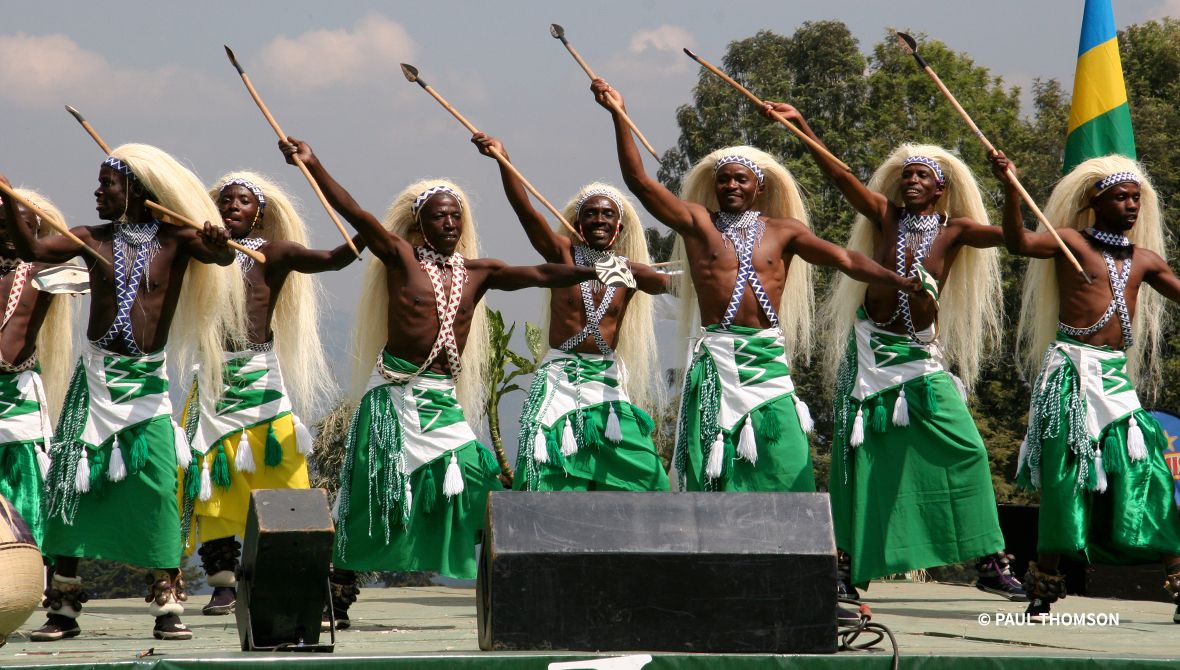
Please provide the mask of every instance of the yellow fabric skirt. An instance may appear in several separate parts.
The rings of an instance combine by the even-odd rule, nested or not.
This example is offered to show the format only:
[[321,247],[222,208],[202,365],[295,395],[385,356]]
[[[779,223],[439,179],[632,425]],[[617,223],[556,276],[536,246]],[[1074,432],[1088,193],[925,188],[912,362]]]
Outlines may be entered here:
[[[241,433],[234,433],[221,441],[230,464],[230,487],[226,489],[216,486],[212,488],[212,497],[207,501],[195,500],[191,528],[185,542],[185,554],[191,555],[198,543],[244,534],[251,492],[260,489],[308,489],[309,483],[306,459],[297,449],[293,415],[288,414],[269,422],[246,429],[256,465],[256,472],[240,472],[233,467]],[[264,464],[268,427],[273,427],[274,433],[283,449],[283,457],[279,466],[269,467]],[[185,471],[181,468],[178,500],[182,510]],[[213,448],[202,458],[211,464],[218,450]]]

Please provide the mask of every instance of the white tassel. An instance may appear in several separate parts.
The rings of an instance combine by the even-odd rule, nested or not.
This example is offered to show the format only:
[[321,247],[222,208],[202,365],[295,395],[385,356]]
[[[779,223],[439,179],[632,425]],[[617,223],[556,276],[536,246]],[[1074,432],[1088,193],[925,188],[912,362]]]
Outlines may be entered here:
[[533,443],[533,460],[540,463],[549,463],[549,457],[546,437],[545,437],[543,428],[539,425]]
[[174,423],[174,444],[178,466],[183,469],[187,469],[191,463],[192,455],[185,431],[179,426]]
[[336,498],[332,506],[331,511],[331,516],[333,520],[338,522],[340,517],[340,508],[342,496],[342,492],[338,491]]
[[122,481],[127,475],[127,471],[121,447],[116,445],[112,450],[111,455],[111,459],[107,474],[108,481],[116,482]]
[[615,443],[620,443],[623,438],[620,421],[618,417],[613,402],[609,406],[609,414],[604,434],[605,438]]
[[36,457],[43,482],[48,479],[49,470],[51,466],[51,462],[45,445],[41,445],[36,448]]
[[1148,456],[1144,437],[1136,419],[1132,416],[1129,423],[1129,428],[1127,434],[1127,453],[1129,458],[1135,462],[1143,460]]
[[855,417],[849,442],[851,446],[856,447],[860,445],[864,442],[864,422],[862,409],[858,407]]
[[578,447],[572,425],[567,415],[565,422],[562,436],[561,455],[568,457],[577,453]]
[[212,495],[212,484],[211,479],[210,466],[207,457],[203,463],[200,479],[199,499],[202,501],[207,501],[211,499]]
[[453,497],[460,494],[464,491],[464,480],[458,462],[457,457],[452,450],[449,463],[445,475],[443,485],[443,494],[448,497]]
[[84,447],[82,453],[77,465],[75,480],[75,490],[80,493],[87,493],[90,489],[90,467],[87,452]]
[[742,430],[740,432],[739,442],[737,446],[737,455],[753,464],[756,463],[758,455],[754,431],[751,419],[747,414]]
[[248,431],[242,430],[235,454],[234,465],[236,470],[240,472],[255,473],[256,467],[249,440]]
[[894,426],[902,427],[910,425],[908,405],[906,398],[904,385],[900,391],[894,406],[892,416],[892,422]]
[[1018,468],[1015,474],[1018,476],[1024,467],[1028,452],[1028,440],[1026,435],[1020,446],[1018,454]]
[[814,429],[814,423],[808,405],[796,395],[795,398],[795,407],[801,428],[805,434],[811,434]]
[[1095,455],[1094,464],[1093,464],[1096,471],[1096,484],[1095,491],[1099,493],[1107,492],[1108,484],[1107,475],[1104,469],[1101,450],[1097,450]]
[[314,439],[310,432],[300,419],[296,416],[294,426],[298,453],[305,456],[313,453],[315,446]]
[[712,445],[706,466],[705,475],[711,479],[715,479],[721,476],[723,466],[724,452],[723,432],[719,431]]

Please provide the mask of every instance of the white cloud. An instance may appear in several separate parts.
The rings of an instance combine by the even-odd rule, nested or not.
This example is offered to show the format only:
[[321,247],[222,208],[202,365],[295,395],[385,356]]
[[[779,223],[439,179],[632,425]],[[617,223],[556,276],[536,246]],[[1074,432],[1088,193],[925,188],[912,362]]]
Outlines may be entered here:
[[694,64],[681,50],[686,47],[691,48],[695,45],[695,35],[683,27],[665,24],[653,29],[643,29],[632,34],[629,47],[614,54],[610,62],[610,71],[633,76],[662,78],[671,75],[687,73],[695,70]]
[[1180,0],[1166,0],[1148,13],[1148,19],[1159,19],[1164,17],[1168,17],[1180,19]]
[[665,24],[653,30],[640,30],[632,35],[630,51],[634,53],[641,53],[650,48],[659,51],[679,52],[682,48],[694,46],[694,37],[692,33],[682,27]]
[[293,39],[281,34],[260,51],[260,61],[274,79],[292,90],[305,90],[338,85],[353,85],[367,82],[379,77],[400,73],[399,62],[411,61],[419,49],[403,26],[374,11],[369,13],[357,22],[351,32],[345,29],[308,31]]

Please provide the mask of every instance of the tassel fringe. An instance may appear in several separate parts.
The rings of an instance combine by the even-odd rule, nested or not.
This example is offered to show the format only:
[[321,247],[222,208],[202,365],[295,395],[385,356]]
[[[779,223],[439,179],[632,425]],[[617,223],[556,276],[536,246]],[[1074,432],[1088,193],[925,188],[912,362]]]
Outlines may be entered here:
[[811,434],[814,430],[814,421],[810,412],[809,406],[795,394],[795,408],[797,413],[801,428],[805,434]]
[[464,481],[462,473],[458,463],[456,454],[452,450],[446,471],[443,486],[443,492],[446,497],[451,498],[460,494],[464,491]]
[[874,433],[882,434],[887,431],[887,418],[883,398],[878,396],[872,410],[871,427]]
[[637,406],[632,405],[632,411],[637,422],[641,433],[644,437],[648,437],[655,428],[655,422],[646,412]]
[[777,444],[781,435],[781,423],[773,401],[763,406],[761,413],[761,421],[758,430],[758,435],[763,438],[766,444],[771,445]]
[[549,463],[548,449],[548,445],[543,426],[539,425],[533,441],[533,459],[539,463]]
[[240,435],[235,455],[234,465],[238,472],[253,473],[256,471],[256,464],[253,455],[249,439],[249,435],[247,430],[243,430]]
[[623,438],[620,421],[617,414],[614,403],[610,403],[609,408],[609,413],[604,434],[605,438],[610,441],[617,444],[621,442]]
[[187,469],[191,462],[191,449],[185,431],[174,423],[174,445],[178,466],[183,469]]
[[1148,456],[1144,437],[1142,431],[1133,415],[1132,415],[1129,422],[1129,427],[1127,433],[1127,454],[1131,461],[1134,462],[1145,460]]
[[77,466],[74,485],[75,490],[79,493],[88,493],[90,490],[90,465],[88,459],[88,452],[84,446]]
[[576,439],[571,422],[568,416],[565,418],[564,427],[562,432],[561,455],[564,457],[570,457],[577,453],[578,447]]
[[127,474],[127,470],[121,447],[116,444],[112,450],[110,463],[107,474],[107,478],[112,482],[118,482],[123,480]]
[[283,457],[283,451],[281,443],[278,440],[273,430],[273,424],[269,424],[266,437],[266,444],[264,462],[267,467],[276,467],[282,463]]
[[425,470],[421,492],[419,496],[422,502],[424,513],[428,514],[432,513],[435,507],[437,493],[435,479],[432,467],[426,467]]
[[894,426],[902,427],[909,426],[910,422],[909,413],[909,409],[904,386],[902,386],[894,405],[892,416],[892,422]]
[[1094,490],[1100,493],[1105,493],[1108,487],[1108,483],[1107,474],[1104,468],[1102,451],[1098,450],[1095,455],[1094,462],[1094,469],[1096,473],[1096,485]]
[[210,470],[210,466],[207,457],[203,461],[199,482],[199,499],[204,502],[210,500],[212,496],[212,480]]
[[710,479],[717,479],[722,475],[725,446],[722,431],[719,430],[711,447],[705,470],[705,475]]
[[307,456],[314,452],[315,448],[315,442],[313,437],[308,429],[299,417],[295,417],[294,422],[294,426],[296,438],[297,452],[302,455]]
[[752,464],[756,464],[758,456],[755,434],[750,415],[747,415],[740,433],[739,442],[737,448],[737,456],[746,460]]
[[41,475],[42,481],[47,481],[51,464],[46,445],[42,444],[36,447],[36,456],[39,469]]
[[863,405],[858,406],[853,425],[849,442],[851,446],[856,447],[863,444],[865,438],[864,431]]
[[[211,479],[212,483],[221,488],[228,489],[231,483],[229,469],[228,458],[225,453],[224,446],[219,444],[217,448],[217,452],[213,460]],[[208,498],[202,498],[204,501]]]

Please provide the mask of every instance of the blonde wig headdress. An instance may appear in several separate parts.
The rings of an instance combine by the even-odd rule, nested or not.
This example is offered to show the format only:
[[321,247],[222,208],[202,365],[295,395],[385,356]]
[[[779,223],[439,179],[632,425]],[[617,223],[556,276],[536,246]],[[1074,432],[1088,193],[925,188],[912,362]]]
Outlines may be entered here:
[[[651,295],[637,290],[629,301],[618,335],[616,354],[627,372],[624,384],[632,403],[652,411],[662,399],[663,384],[658,383],[659,365],[654,329],[653,302]],[[610,249],[636,263],[651,264],[646,237],[635,203],[616,188],[608,184],[596,182],[585,186],[567,203],[562,212],[567,221],[576,222],[578,210],[590,196],[600,195],[611,199],[620,209],[620,225]],[[548,333],[550,322],[551,290],[544,289],[543,330]],[[571,239],[575,247],[584,242],[563,226],[554,229]]]
[[[1131,173],[1138,179],[1141,191],[1139,215],[1135,225],[1124,235],[1137,247],[1165,256],[1163,231],[1157,194],[1141,165],[1132,159],[1114,154],[1084,161],[1060,181],[1053,191],[1044,210],[1047,219],[1057,228],[1066,227],[1081,231],[1094,225],[1095,217],[1089,201],[1095,194],[1095,185],[1116,173]],[[1056,259],[1030,259],[1025,276],[1018,337],[1021,368],[1029,380],[1035,379],[1047,347],[1055,339],[1060,307],[1060,295],[1056,272]],[[1133,317],[1133,345],[1127,352],[1129,376],[1134,380],[1152,377],[1160,366],[1158,351],[1166,314],[1163,296],[1142,283]],[[1145,355],[1148,368],[1143,370]],[[1045,231],[1041,224],[1037,231]]]
[[[354,401],[359,401],[363,394],[374,365],[388,338],[388,317],[389,297],[386,265],[375,255],[371,255],[363,279],[354,332],[351,395]],[[463,203],[461,216],[463,225],[456,251],[466,259],[479,258],[481,251],[469,200],[456,185],[444,180],[423,180],[409,186],[398,196],[388,210],[382,223],[385,229],[417,246],[423,246],[425,242],[412,206],[418,196],[427,190],[443,186],[457,194]],[[461,358],[463,371],[456,382],[458,398],[468,422],[479,432],[485,409],[486,387],[490,380],[488,363],[489,337],[486,311],[481,301],[475,308],[469,333]]]
[[[179,373],[174,379],[185,378],[196,362],[200,364],[200,380],[203,387],[219,395],[222,388],[222,352],[226,342],[243,341],[245,336],[244,290],[237,268],[207,264],[191,259],[186,270],[182,289],[170,329],[168,347],[171,367]],[[129,166],[140,183],[158,203],[196,222],[220,222],[220,215],[199,179],[170,155],[160,149],[142,144],[126,144],[112,150],[111,156]]]
[[[999,343],[1002,301],[998,255],[996,249],[979,249],[964,245],[959,252],[952,270],[940,283],[939,346],[968,389],[973,388],[981,362],[989,349]],[[906,143],[898,147],[875,172],[867,185],[868,189],[882,194],[894,205],[902,208],[901,177],[904,166],[916,162],[929,166],[928,162],[912,160],[921,156],[936,163],[944,179],[944,191],[934,207],[947,218],[967,218],[988,226],[990,222],[974,173],[963,161],[941,147]],[[823,307],[822,321],[830,338],[826,345],[824,360],[829,387],[834,387],[836,373],[845,356],[848,336],[855,322],[857,309],[863,304],[867,285],[840,273]],[[858,215],[852,225],[847,249],[871,255],[878,232],[876,227],[866,216]]]
[[[702,158],[685,177],[680,195],[682,199],[700,204],[713,212],[719,208],[715,190],[715,169],[719,159],[734,156],[748,159],[760,169],[762,174],[760,181],[765,189],[757,197],[752,208],[773,219],[794,218],[809,226],[807,213],[798,186],[789,171],[769,154],[748,146],[735,146],[717,150]],[[811,279],[811,265],[796,256],[791,263],[778,308],[780,326],[784,332],[786,355],[789,362],[799,354],[809,361],[812,341],[811,326],[814,303],[814,294]],[[686,271],[680,275],[679,297],[681,302],[680,334],[685,347],[691,330],[699,321],[697,298],[690,273]],[[678,236],[672,258],[680,261],[687,271],[685,246],[682,239]]]
[[[73,370],[74,323],[80,301],[70,294],[56,294],[53,298],[37,337],[35,354],[38,358],[52,421],[56,424]],[[47,214],[62,223],[66,223],[64,216],[49,199],[32,189],[16,188],[15,192],[26,200],[35,204]],[[59,234],[53,226],[41,223],[37,235],[43,237]]]
[[[310,416],[322,409],[334,390],[333,378],[321,340],[319,326],[321,285],[318,279],[312,275],[292,271],[287,277],[270,322],[284,383],[298,415]],[[309,241],[307,227],[291,198],[281,187],[263,175],[250,172],[235,172],[223,176],[208,192],[215,203],[221,190],[231,183],[246,186],[265,204],[265,210],[260,209],[261,226],[253,235],[269,241],[289,241],[308,247]]]

